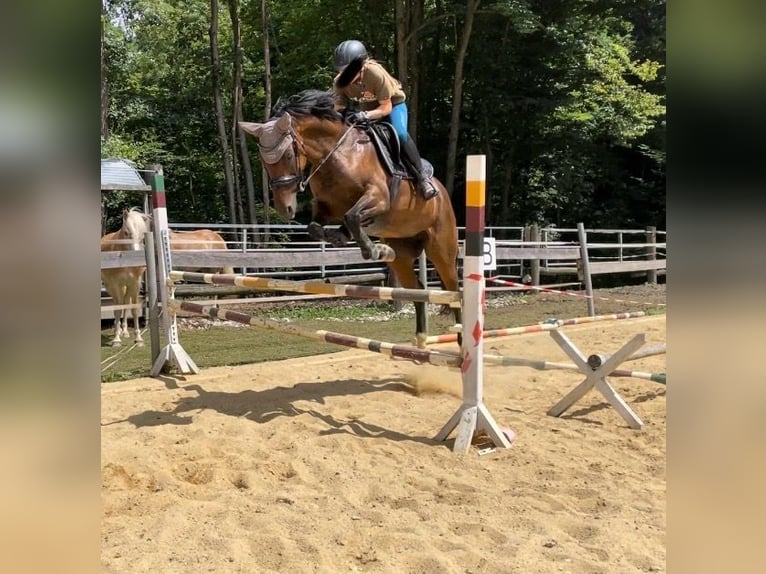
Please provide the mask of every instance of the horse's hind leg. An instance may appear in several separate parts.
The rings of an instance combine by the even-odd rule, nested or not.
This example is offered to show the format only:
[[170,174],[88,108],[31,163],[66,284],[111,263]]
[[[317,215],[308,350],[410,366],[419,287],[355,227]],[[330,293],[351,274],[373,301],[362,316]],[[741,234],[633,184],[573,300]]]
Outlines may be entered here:
[[[433,238],[426,242],[425,249],[426,255],[433,265],[439,276],[442,286],[445,290],[459,292],[459,283],[457,269],[457,243],[455,239],[454,244],[454,249],[452,240],[437,241],[436,238]],[[462,324],[462,313],[460,307],[454,306],[452,310],[456,325]],[[458,332],[458,343],[462,346],[462,335]]]
[[[396,248],[397,255],[395,260],[387,263],[389,267],[393,272],[403,288],[414,289],[423,288],[416,275],[413,268],[415,258],[409,254],[405,254],[405,248]],[[427,312],[426,303],[422,302],[415,302],[416,325],[415,344],[420,348],[425,348],[425,340],[427,336]]]

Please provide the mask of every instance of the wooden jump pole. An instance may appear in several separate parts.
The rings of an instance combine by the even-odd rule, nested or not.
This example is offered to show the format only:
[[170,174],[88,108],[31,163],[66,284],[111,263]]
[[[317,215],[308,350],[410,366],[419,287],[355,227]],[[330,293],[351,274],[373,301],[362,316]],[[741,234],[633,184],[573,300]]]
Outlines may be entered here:
[[463,262],[462,343],[462,404],[436,436],[435,440],[444,441],[455,428],[456,436],[453,451],[459,454],[467,454],[473,439],[484,430],[497,447],[510,448],[510,442],[498,426],[483,402],[483,340],[482,336],[484,292],[485,287],[483,246],[484,242],[485,218],[486,160],[485,155],[473,155],[466,158],[466,215],[465,254]]
[[173,312],[182,310],[216,319],[233,321],[246,325],[263,328],[342,346],[362,349],[412,361],[440,366],[455,367],[460,367],[463,361],[459,353],[425,350],[414,347],[384,342],[323,330],[311,330],[269,319],[256,317],[248,314],[219,308],[211,305],[204,305],[187,301],[172,300],[170,308]]
[[[521,334],[548,331],[564,326],[593,322],[613,320],[619,320],[631,318],[643,317],[646,313],[642,311],[631,312],[592,316],[581,317],[562,320],[557,320],[531,325],[516,327],[499,329],[487,330],[483,332],[483,337],[487,338],[500,337]],[[448,333],[440,335],[430,336],[426,338],[426,344],[453,342],[457,340],[457,333]]]
[[170,277],[171,281],[184,281],[222,285],[230,285],[257,290],[284,291],[370,299],[419,302],[438,304],[459,304],[461,299],[461,293],[442,290],[431,290],[337,284],[320,282],[306,282],[257,277],[249,277],[242,275],[200,273],[174,271],[170,271]]

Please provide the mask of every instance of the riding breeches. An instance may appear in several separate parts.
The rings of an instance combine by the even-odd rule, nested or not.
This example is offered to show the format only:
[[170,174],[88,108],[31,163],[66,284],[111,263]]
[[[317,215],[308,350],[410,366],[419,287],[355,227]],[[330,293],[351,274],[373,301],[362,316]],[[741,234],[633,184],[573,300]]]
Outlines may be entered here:
[[402,144],[406,143],[409,138],[408,127],[408,109],[405,101],[395,105],[394,105],[390,114],[389,119],[396,131],[400,141]]

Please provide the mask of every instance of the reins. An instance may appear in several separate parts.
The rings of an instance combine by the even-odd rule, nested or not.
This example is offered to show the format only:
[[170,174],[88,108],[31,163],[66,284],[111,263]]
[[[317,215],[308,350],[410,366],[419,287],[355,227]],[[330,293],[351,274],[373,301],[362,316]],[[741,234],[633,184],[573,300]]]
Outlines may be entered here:
[[[304,191],[311,179],[329,159],[340,146],[344,140],[351,131],[355,124],[352,124],[339,139],[333,148],[319,163],[311,172],[308,176],[299,183],[298,190],[300,192]],[[290,132],[295,142],[299,144],[302,149],[303,154],[307,157],[303,143],[303,142],[298,139],[297,135],[291,126]]]

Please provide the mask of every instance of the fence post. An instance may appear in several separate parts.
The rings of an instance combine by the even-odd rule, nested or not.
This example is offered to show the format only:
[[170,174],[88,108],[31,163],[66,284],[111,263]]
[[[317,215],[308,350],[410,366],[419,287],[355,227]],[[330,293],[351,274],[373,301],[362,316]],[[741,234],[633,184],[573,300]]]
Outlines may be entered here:
[[[242,232],[242,248],[241,250],[243,254],[247,254],[247,229],[243,227]],[[241,274],[243,275],[247,275],[248,271],[249,270],[245,267],[244,266],[241,270]]]
[[[320,260],[325,261],[324,257],[326,252],[326,244],[324,241],[320,242],[320,250],[322,255],[322,259]],[[326,268],[323,262],[320,265],[320,269],[321,279],[325,280],[326,276]]]
[[618,231],[618,242],[619,246],[618,253],[618,260],[621,264],[622,263],[624,259],[624,251],[623,246],[624,248],[623,239],[623,235],[622,231]]
[[582,279],[585,285],[587,297],[588,316],[595,316],[595,307],[593,295],[592,281],[589,264],[589,259],[587,245],[587,237],[583,223],[578,223],[577,225],[578,235],[578,239],[580,244],[581,260],[580,258],[581,266]]
[[[534,286],[540,286],[540,259],[536,258],[530,260],[530,266],[531,284]],[[530,242],[540,243],[540,230],[538,224],[532,224],[530,227]]]
[[[656,244],[656,226],[647,226],[646,231],[646,243]],[[647,282],[651,284],[657,284],[657,269],[647,270]],[[647,247],[647,260],[656,260],[656,245],[651,245]]]
[[[418,260],[418,268],[419,280],[423,288],[424,289],[428,289],[427,278],[427,259],[424,251],[421,251]],[[425,319],[424,331],[426,334],[429,332],[428,321],[428,313],[426,311],[424,321]]]

